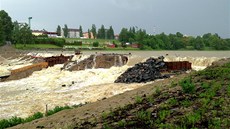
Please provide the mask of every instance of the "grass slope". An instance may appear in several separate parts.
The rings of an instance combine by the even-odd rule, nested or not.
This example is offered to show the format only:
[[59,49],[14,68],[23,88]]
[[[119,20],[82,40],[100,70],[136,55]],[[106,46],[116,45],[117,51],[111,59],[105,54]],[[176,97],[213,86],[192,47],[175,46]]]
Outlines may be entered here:
[[117,108],[110,111],[102,113],[100,119],[86,119],[79,123],[70,127],[71,128],[99,128],[110,129],[133,128],[164,128],[171,129],[180,128],[184,129],[189,128],[230,128],[230,62],[224,65],[216,67],[208,68],[206,70],[194,73],[178,82],[173,82],[169,88],[164,90],[156,90],[153,94],[146,96],[147,95],[139,96],[135,96],[135,103],[131,104],[127,104],[126,106]]

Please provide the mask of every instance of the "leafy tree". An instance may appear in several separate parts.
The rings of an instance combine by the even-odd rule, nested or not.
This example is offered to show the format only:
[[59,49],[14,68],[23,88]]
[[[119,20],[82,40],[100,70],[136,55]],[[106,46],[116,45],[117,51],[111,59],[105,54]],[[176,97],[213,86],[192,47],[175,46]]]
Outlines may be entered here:
[[146,31],[141,29],[140,29],[136,32],[135,37],[137,42],[142,43],[146,35]]
[[4,37],[3,24],[2,26],[0,22],[0,46],[4,44],[5,38],[4,39],[5,35]]
[[111,25],[110,27],[107,31],[107,38],[110,39],[114,39],[114,31]]
[[194,48],[198,50],[202,50],[206,47],[205,46],[203,39],[199,36],[197,36],[196,40],[195,38]]
[[177,50],[185,47],[185,43],[184,45],[181,38],[182,38],[179,34],[179,38],[177,34],[169,34],[169,38],[172,45],[172,49],[175,50]]
[[94,39],[96,39],[97,34],[96,25],[94,24],[93,23],[91,31],[93,35]]
[[1,10],[0,13],[0,27],[1,25],[0,30],[0,42],[9,41],[12,39],[12,35],[13,25],[11,18],[8,14],[8,13],[3,10]]
[[32,35],[32,31],[31,31],[29,26],[27,25],[29,24],[22,24],[20,25],[16,22],[14,22],[13,37],[13,43],[15,43],[15,45],[18,43],[22,44],[20,43],[24,44],[25,47],[27,45],[25,44],[30,44],[34,43],[34,36]]
[[56,31],[58,36],[61,36],[61,28],[59,24]]
[[211,43],[210,45],[210,40],[212,36],[212,34],[210,33],[206,33],[208,34],[205,34],[202,36],[205,46],[210,47]]
[[129,37],[128,33],[129,33],[127,28],[122,28],[122,29],[119,35],[119,40],[120,42],[124,42],[124,43],[129,41]]
[[162,34],[156,35],[156,38],[160,38],[163,43],[162,42],[160,46],[162,46],[161,50],[162,49],[171,50],[173,46],[172,45],[169,38],[165,33],[160,33]]
[[16,43],[20,42],[21,38],[20,40],[21,36],[20,38],[20,28],[21,28],[18,22],[16,21],[12,24],[14,25],[12,38],[13,40],[13,42],[16,46]]
[[81,24],[79,28],[80,33],[80,37],[83,37],[83,32]]
[[65,39],[66,38],[68,37],[68,26],[65,24],[63,30]]
[[176,35],[178,38],[183,38],[183,34],[179,32],[177,32]]
[[106,31],[104,26],[103,24],[99,30],[98,28],[98,31],[97,38],[102,39],[108,38],[107,37],[107,33],[104,31]]

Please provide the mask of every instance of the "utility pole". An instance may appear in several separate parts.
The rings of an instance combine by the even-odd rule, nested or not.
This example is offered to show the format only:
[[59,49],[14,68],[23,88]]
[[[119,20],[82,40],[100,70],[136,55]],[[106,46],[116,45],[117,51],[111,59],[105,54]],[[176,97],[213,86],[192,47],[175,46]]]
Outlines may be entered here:
[[30,17],[28,18],[29,24],[29,28],[31,28],[31,21],[32,17]]

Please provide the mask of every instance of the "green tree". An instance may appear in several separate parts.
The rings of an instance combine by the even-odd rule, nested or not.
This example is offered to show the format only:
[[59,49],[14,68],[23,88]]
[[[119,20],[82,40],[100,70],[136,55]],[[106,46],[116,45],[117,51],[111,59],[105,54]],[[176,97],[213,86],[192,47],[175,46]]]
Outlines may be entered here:
[[83,37],[83,30],[81,24],[79,28],[80,33],[80,37]]
[[29,26],[27,25],[29,24],[19,24],[16,22],[18,21],[14,22],[13,34],[12,38],[13,36],[13,42],[16,46],[17,43],[24,44],[25,47],[27,45],[25,44],[30,44],[34,43],[34,36],[32,35],[32,31],[31,31]]
[[128,33],[129,33],[127,28],[122,28],[122,29],[119,35],[119,41],[124,43],[129,41],[129,38]]
[[99,30],[98,28],[98,31],[97,38],[102,39],[108,38],[106,37],[107,35],[104,25],[103,24]]
[[135,37],[135,38],[137,42],[142,43],[146,36],[146,31],[141,29],[140,29],[136,32]]
[[111,25],[110,27],[107,31],[107,38],[110,39],[114,39],[114,31]]
[[91,33],[89,29],[88,30],[88,36],[90,40],[91,38]]
[[5,36],[4,35],[3,26],[0,22],[0,46],[4,44],[5,38],[4,39]]
[[177,32],[176,35],[178,38],[183,38],[183,34],[179,32]]
[[16,46],[16,43],[20,42],[21,38],[20,40],[21,36],[20,38],[20,26],[18,22],[16,21],[12,24],[14,25],[12,38],[13,40],[13,42]]
[[210,47],[211,44],[209,43],[211,43],[210,40],[212,38],[212,34],[210,33],[206,33],[208,34],[205,34],[202,36],[205,46]]
[[58,36],[61,36],[61,28],[59,24],[56,31]]
[[196,40],[195,38],[194,48],[198,50],[203,50],[205,48],[205,44],[204,43],[203,38],[202,38],[199,36],[197,36]]
[[4,43],[2,42],[6,41],[11,41],[12,37],[13,24],[11,18],[8,14],[8,13],[3,10],[1,10],[0,13],[0,27],[1,25],[0,30],[0,42]]
[[94,39],[96,39],[97,33],[96,25],[94,24],[93,23],[91,31],[93,35]]
[[68,26],[65,24],[63,29],[64,35],[65,38],[69,37],[68,32]]

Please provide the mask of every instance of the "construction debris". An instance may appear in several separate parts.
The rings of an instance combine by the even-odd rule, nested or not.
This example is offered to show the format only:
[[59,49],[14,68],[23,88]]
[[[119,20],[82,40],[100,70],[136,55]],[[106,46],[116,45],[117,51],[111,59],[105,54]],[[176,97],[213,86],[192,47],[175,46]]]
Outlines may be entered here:
[[115,83],[136,83],[147,82],[152,81],[156,79],[168,78],[168,76],[162,76],[160,70],[166,67],[165,64],[164,60],[163,62],[164,57],[162,56],[155,59],[156,58],[151,58],[147,59],[147,61],[143,63],[139,63],[137,64],[133,67],[128,69],[120,76],[115,81]]

